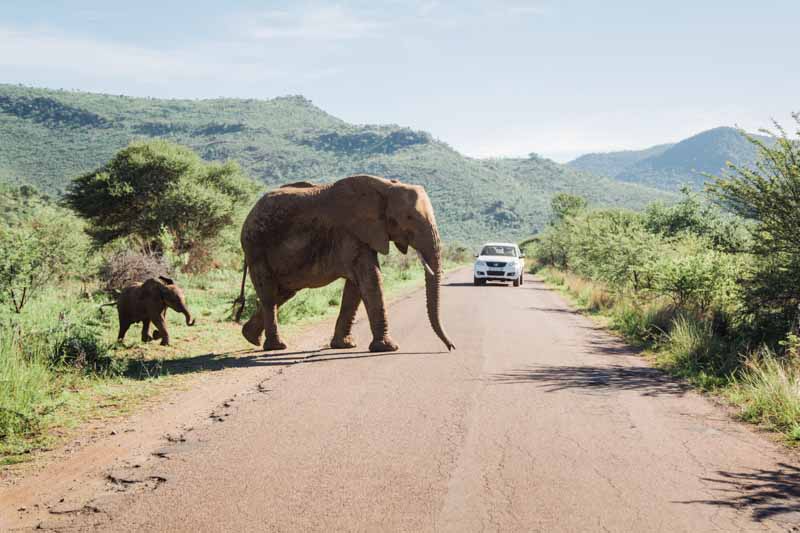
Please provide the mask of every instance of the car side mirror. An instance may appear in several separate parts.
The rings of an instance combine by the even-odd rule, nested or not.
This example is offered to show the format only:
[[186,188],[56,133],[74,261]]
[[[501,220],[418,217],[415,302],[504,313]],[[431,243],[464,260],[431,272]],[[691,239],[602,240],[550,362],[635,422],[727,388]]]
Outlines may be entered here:
[[524,258],[527,257],[523,254],[521,254],[520,253],[519,258]]
[[475,254],[474,257],[477,258],[479,257],[479,254]]

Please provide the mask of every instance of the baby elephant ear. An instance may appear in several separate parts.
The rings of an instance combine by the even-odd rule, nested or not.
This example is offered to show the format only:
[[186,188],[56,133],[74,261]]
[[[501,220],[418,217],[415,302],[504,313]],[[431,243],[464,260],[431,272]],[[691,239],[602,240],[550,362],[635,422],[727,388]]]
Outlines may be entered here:
[[171,279],[167,277],[163,276],[159,276],[159,279],[164,283],[168,285],[174,285],[174,281]]

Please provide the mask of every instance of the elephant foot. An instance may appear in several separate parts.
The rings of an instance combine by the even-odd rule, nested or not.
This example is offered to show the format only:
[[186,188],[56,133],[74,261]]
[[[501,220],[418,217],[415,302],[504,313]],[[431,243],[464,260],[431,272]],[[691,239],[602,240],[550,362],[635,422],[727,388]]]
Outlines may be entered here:
[[157,339],[161,338],[161,333],[159,330],[155,330],[152,335],[152,339]]
[[167,346],[169,345],[169,341],[167,338],[163,338],[160,343],[161,346]]
[[338,338],[334,337],[330,343],[330,347],[334,349],[346,349],[355,348],[357,345],[352,336],[348,335],[342,338]]
[[156,337],[148,335],[144,336],[142,336],[142,342],[149,342],[155,339]]
[[264,340],[263,333],[263,329],[256,324],[249,321],[242,328],[242,334],[247,341],[252,344],[256,346],[261,346]]
[[263,349],[265,351],[275,351],[287,349],[287,345],[278,339],[269,339],[264,342]]
[[388,352],[397,351],[399,347],[388,337],[383,337],[385,338],[373,340],[370,344],[369,349],[370,352]]

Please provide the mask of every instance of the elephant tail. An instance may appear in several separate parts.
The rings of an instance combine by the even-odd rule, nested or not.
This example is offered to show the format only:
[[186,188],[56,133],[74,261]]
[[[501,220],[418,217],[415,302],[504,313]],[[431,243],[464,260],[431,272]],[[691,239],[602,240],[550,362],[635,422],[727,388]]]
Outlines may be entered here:
[[234,319],[236,323],[239,323],[245,306],[245,287],[247,276],[247,272],[248,266],[246,260],[243,263],[243,272],[241,284],[240,292],[239,296],[235,299],[233,303],[235,311]]

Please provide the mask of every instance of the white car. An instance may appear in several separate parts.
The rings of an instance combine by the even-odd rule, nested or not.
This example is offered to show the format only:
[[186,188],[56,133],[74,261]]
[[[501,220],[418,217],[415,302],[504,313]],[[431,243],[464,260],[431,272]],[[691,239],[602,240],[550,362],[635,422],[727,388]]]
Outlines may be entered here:
[[512,282],[515,287],[519,286],[523,283],[524,263],[524,256],[517,245],[512,243],[485,243],[476,258],[474,269],[474,285],[485,285],[487,281],[493,281]]

